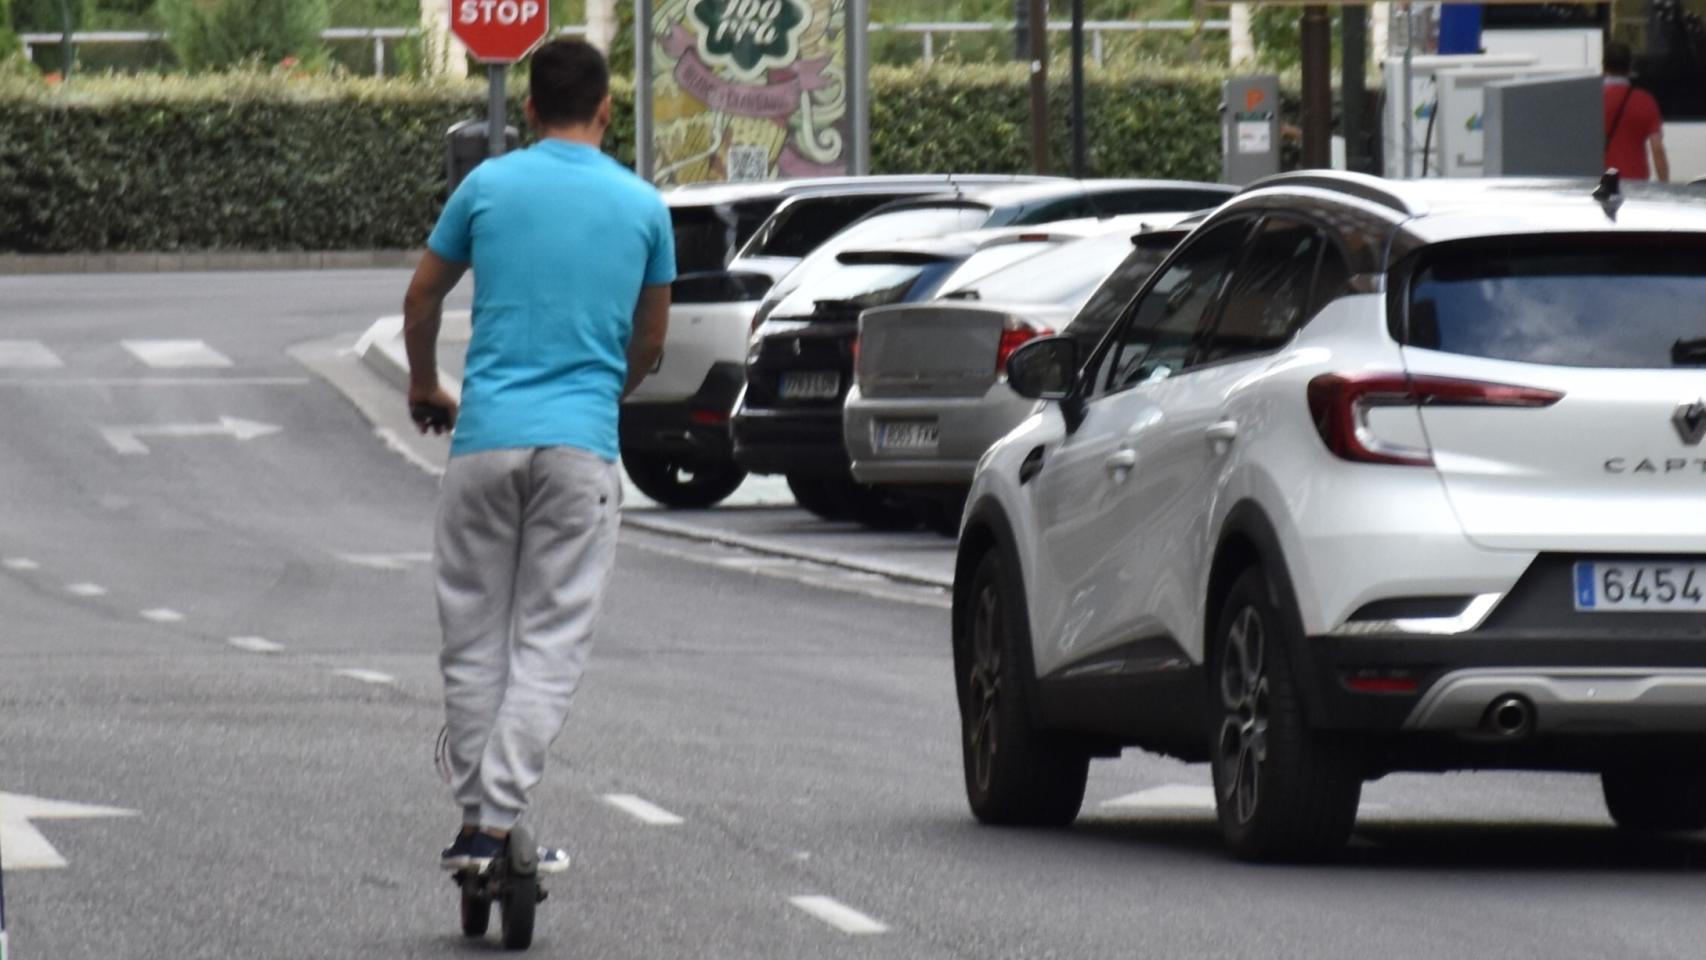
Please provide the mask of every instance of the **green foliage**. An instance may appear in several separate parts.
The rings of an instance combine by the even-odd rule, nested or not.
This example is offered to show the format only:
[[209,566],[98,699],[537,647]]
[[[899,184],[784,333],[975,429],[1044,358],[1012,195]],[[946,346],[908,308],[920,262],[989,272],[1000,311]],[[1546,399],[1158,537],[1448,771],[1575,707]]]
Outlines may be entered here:
[[180,63],[194,71],[227,68],[251,61],[274,64],[288,57],[310,59],[322,56],[323,48],[319,35],[330,23],[328,0],[159,0],[158,9]]
[[608,57],[612,74],[618,76],[633,77],[636,57],[636,5],[630,0],[619,0],[617,7],[617,29]]
[[[0,75],[0,252],[414,248],[424,242],[444,197],[444,131],[454,122],[484,115],[483,82],[374,81],[251,71],[198,77],[88,77],[65,88]],[[1029,169],[1027,76],[1022,67],[1000,66],[873,69],[872,158],[874,172],[1024,172]],[[1219,168],[1216,118],[1223,72],[1152,67],[1133,71],[1092,71],[1087,85],[1092,174],[1214,179]],[[634,162],[632,87],[618,78],[613,91],[617,109],[607,148],[624,164]],[[1056,169],[1069,158],[1066,85],[1057,73],[1053,93]],[[514,82],[509,116],[520,117],[525,82]]]
[[59,32],[66,27],[66,14],[70,17],[70,25],[73,30],[80,29],[90,21],[94,7],[94,0],[11,0],[11,23],[18,32]]
[[[938,66],[932,69],[877,68],[872,71],[872,161],[874,172],[950,171],[1018,173],[1030,171],[1028,72],[1021,66]],[[1178,68],[1150,67],[1123,71],[1091,71],[1085,80],[1089,175],[1217,179],[1219,174],[1218,106],[1223,72]],[[1070,163],[1069,92],[1061,72],[1050,88],[1055,169],[1063,169]]]

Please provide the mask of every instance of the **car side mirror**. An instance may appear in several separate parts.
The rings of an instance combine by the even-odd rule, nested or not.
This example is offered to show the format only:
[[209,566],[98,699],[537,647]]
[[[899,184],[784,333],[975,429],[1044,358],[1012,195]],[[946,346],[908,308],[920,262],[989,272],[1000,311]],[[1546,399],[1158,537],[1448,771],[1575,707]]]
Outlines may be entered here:
[[1009,387],[1019,395],[1028,399],[1058,401],[1066,399],[1074,389],[1079,363],[1079,348],[1076,340],[1062,336],[1051,336],[1032,340],[1017,349],[1008,359],[1007,372]]

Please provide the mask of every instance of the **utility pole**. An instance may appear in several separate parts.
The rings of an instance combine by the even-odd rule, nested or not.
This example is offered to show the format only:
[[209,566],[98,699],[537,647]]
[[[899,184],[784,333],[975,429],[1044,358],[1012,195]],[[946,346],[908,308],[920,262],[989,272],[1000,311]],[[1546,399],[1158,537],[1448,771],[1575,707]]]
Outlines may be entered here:
[[1341,9],[1342,25],[1341,53],[1342,65],[1342,132],[1346,145],[1346,166],[1350,171],[1373,173],[1367,119],[1368,9],[1359,5],[1347,5]]
[[1301,27],[1303,122],[1302,164],[1306,168],[1325,168],[1331,165],[1332,96],[1331,87],[1331,26],[1327,6],[1311,5],[1303,8]]
[[1047,37],[1047,0],[1029,0],[1030,93],[1031,115],[1031,148],[1033,172],[1040,175],[1050,173],[1049,112],[1047,89],[1047,68],[1048,60]]
[[1071,41],[1071,66],[1072,74],[1071,97],[1072,163],[1073,177],[1081,179],[1087,175],[1087,148],[1085,124],[1085,48],[1084,44],[1085,24],[1084,0],[1072,0]]

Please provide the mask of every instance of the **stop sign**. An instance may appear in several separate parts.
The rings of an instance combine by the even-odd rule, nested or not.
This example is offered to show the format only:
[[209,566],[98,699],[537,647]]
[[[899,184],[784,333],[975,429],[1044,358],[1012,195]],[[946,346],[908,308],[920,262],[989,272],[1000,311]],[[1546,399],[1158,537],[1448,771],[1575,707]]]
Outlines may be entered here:
[[548,31],[548,0],[452,0],[451,29],[477,60],[490,63],[509,63],[519,61],[543,41]]

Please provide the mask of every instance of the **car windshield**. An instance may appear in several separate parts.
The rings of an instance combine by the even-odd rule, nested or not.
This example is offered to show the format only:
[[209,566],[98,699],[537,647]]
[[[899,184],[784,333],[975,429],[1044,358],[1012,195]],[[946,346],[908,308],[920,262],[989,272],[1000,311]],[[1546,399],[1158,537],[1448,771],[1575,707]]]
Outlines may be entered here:
[[771,300],[781,300],[803,286],[814,286],[826,276],[845,267],[836,259],[841,252],[861,246],[878,246],[900,240],[940,236],[982,226],[989,215],[989,209],[978,205],[954,204],[938,206],[912,207],[876,214],[849,226],[818,247],[775,286],[771,295]]
[[1444,246],[1424,256],[1411,285],[1407,343],[1417,347],[1471,356],[1554,365],[1612,368],[1657,368],[1706,364],[1706,239],[1615,237],[1553,239],[1524,237]]
[[1064,244],[1000,269],[951,286],[944,296],[1008,302],[1061,304],[1075,309],[1087,300],[1097,287],[1133,250],[1129,234],[1120,232]]

